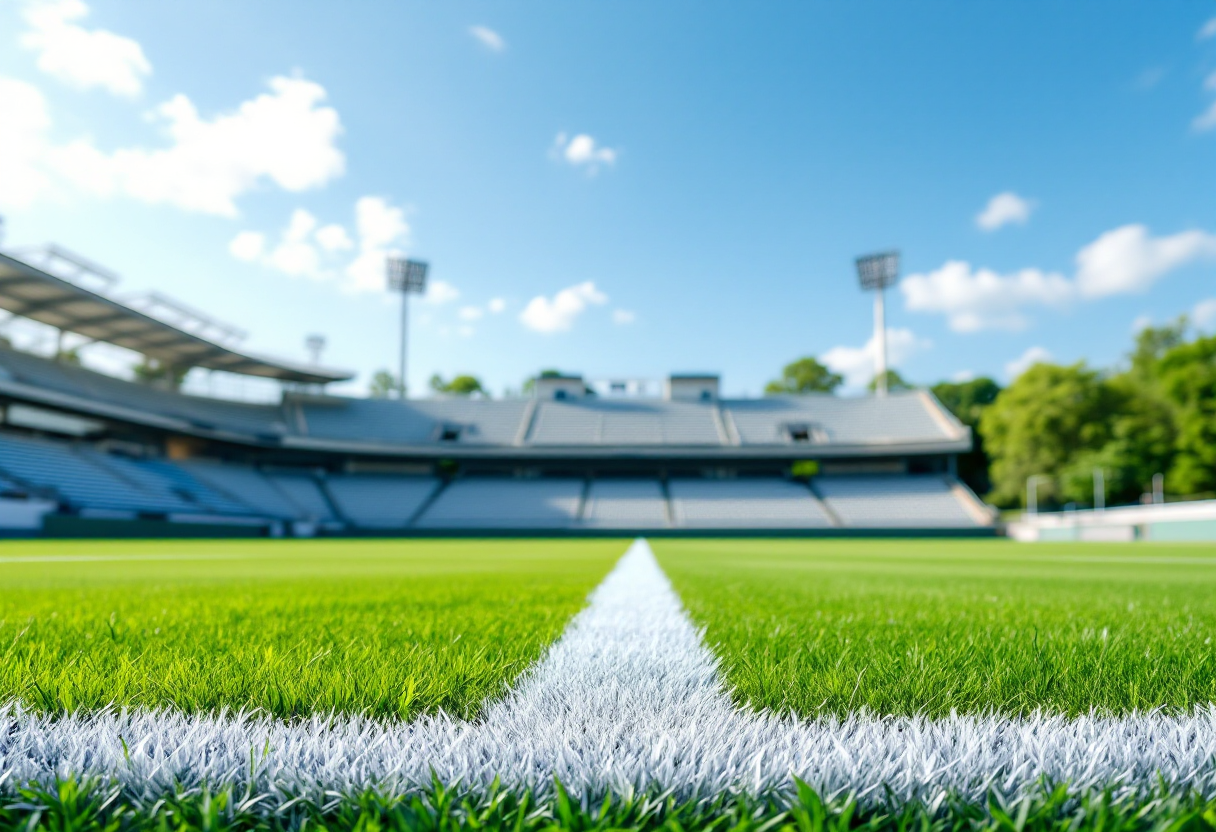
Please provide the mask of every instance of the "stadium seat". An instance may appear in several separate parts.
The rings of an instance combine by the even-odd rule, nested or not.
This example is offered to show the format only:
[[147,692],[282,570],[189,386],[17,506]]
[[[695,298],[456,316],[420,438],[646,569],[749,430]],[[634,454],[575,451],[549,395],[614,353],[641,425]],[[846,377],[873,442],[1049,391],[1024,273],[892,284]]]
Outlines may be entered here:
[[593,481],[583,510],[582,525],[591,528],[613,528],[636,529],[663,528],[668,526],[666,501],[659,482],[655,480],[624,480],[606,479]]
[[457,440],[461,445],[510,445],[515,441],[527,408],[527,400],[489,400],[458,398],[408,401],[336,398],[324,404],[306,403],[301,405],[303,428],[311,437],[390,444],[418,445],[444,442],[443,425],[458,426]]
[[142,485],[134,478],[104,466],[93,456],[96,452],[87,447],[77,448],[68,443],[11,434],[0,434],[0,472],[11,479],[39,490],[56,494],[63,503],[74,509],[91,509],[139,513],[167,513],[187,509],[188,505],[179,497]]
[[872,476],[827,476],[814,478],[813,485],[826,504],[847,526],[863,528],[922,528],[974,527],[978,525],[976,518],[968,511],[946,478],[940,475],[876,475]]
[[259,471],[249,465],[198,460],[191,460],[177,463],[196,478],[215,489],[248,506],[262,516],[287,520],[300,520],[317,519],[310,517]]
[[797,444],[804,441],[810,444],[885,444],[916,441],[939,441],[965,435],[966,429],[938,406],[922,391],[900,391],[891,393],[882,400],[871,397],[847,397],[824,394],[767,397],[760,399],[723,401],[724,418],[735,428],[741,445]]
[[668,484],[675,523],[680,528],[821,528],[833,526],[833,520],[806,485],[777,479],[741,478],[720,480],[704,479],[673,479]]
[[529,438],[529,444],[562,446],[597,445],[721,445],[723,440],[716,425],[714,406],[710,404],[674,402],[638,402],[600,401],[591,399],[565,402],[547,401],[539,403]]
[[327,487],[343,516],[357,527],[371,529],[404,528],[439,486],[439,480],[430,477],[381,474],[343,474],[329,477]]
[[302,519],[325,523],[337,520],[330,504],[323,493],[316,477],[312,472],[300,471],[291,472],[281,471],[265,472],[266,479],[273,485],[277,487],[297,509],[296,516]]
[[439,529],[485,528],[498,529],[546,529],[571,527],[576,519],[584,481],[575,479],[520,479],[471,477],[454,481],[443,490],[415,524],[418,528]]

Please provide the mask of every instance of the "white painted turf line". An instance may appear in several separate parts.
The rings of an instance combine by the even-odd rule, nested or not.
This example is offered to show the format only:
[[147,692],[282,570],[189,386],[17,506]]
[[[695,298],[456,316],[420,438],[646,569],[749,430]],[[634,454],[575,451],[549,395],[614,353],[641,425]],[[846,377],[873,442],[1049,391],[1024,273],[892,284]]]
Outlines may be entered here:
[[0,788],[65,775],[114,777],[130,798],[150,804],[167,792],[231,785],[256,798],[265,812],[301,796],[321,803],[370,787],[394,793],[430,785],[432,768],[441,781],[478,788],[499,775],[505,785],[549,791],[556,776],[573,792],[594,795],[669,788],[681,796],[707,796],[724,790],[754,793],[788,792],[795,773],[828,795],[851,791],[865,801],[934,799],[947,789],[978,800],[990,787],[1011,796],[1045,779],[1070,782],[1076,790],[1111,787],[1119,792],[1148,793],[1161,782],[1216,797],[1216,707],[1178,718],[1152,714],[1106,719],[955,717],[939,720],[858,717],[801,722],[737,709],[718,678],[717,662],[693,626],[646,543],[638,540],[591,597],[589,605],[534,668],[475,724],[428,717],[411,724],[389,724],[357,718],[316,718],[294,723],[243,715],[187,716],[167,711],[110,712],[50,719],[7,708],[0,716]]

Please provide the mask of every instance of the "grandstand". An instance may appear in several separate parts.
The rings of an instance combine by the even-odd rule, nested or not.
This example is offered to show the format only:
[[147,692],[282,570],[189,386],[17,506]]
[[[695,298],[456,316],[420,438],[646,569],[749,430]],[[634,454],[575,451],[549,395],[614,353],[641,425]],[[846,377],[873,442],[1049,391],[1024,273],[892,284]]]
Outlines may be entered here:
[[[138,330],[149,333],[142,349],[167,361],[176,349],[197,365],[276,378],[289,385],[274,405],[228,401],[140,384],[0,345],[0,527],[22,501],[46,506],[46,528],[61,533],[171,533],[203,524],[261,534],[456,534],[533,533],[600,534],[790,533],[797,534],[917,533],[991,534],[993,516],[954,475],[956,456],[971,448],[971,433],[924,390],[852,398],[821,395],[736,399],[720,398],[715,375],[673,375],[654,398],[597,395],[577,376],[538,379],[532,396],[514,399],[369,400],[327,394],[323,385],[349,374],[255,357],[217,343],[203,350],[198,336],[172,327],[24,262],[0,255],[0,306],[139,351]],[[2,297],[19,289],[25,301]]]

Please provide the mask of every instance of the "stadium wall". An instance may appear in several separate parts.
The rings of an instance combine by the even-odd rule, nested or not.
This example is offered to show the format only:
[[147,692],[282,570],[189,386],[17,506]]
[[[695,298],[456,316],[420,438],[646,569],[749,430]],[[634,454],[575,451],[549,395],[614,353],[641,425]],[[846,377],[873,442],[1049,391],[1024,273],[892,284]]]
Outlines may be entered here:
[[1080,541],[1109,542],[1130,541],[1193,542],[1216,541],[1216,500],[1197,501],[1122,507],[1111,509],[1024,514],[1018,521],[1008,524],[1007,532],[1010,537],[1025,542]]

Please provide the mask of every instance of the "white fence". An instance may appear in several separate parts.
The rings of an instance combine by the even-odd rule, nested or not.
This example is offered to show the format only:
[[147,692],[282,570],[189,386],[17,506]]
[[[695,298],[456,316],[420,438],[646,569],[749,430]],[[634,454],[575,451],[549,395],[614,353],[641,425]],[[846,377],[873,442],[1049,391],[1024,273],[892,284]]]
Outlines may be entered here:
[[1121,507],[1102,510],[1071,511],[1031,514],[1027,513],[1007,526],[1008,536],[1023,542],[1074,541],[1216,541],[1216,500],[1198,501]]

